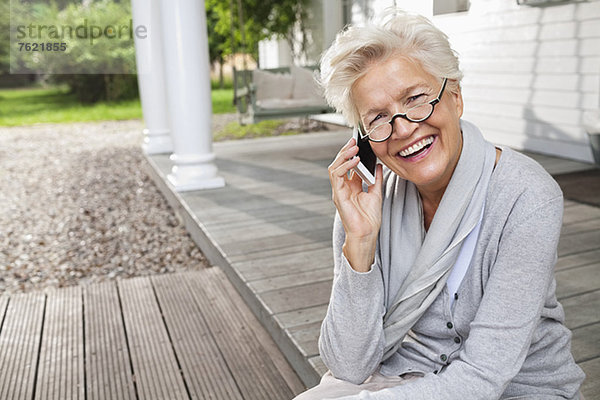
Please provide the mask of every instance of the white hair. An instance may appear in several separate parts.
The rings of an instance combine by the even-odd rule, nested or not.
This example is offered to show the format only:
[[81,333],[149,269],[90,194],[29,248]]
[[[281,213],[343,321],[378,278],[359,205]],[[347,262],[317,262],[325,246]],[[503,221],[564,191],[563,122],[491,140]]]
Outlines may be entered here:
[[425,17],[393,8],[385,12],[388,16],[378,23],[372,23],[364,27],[350,26],[338,34],[335,41],[324,54],[321,60],[321,68],[320,83],[323,87],[325,96],[329,104],[342,113],[351,125],[356,126],[360,119],[352,98],[352,85],[367,72],[372,63],[384,61],[394,55],[401,55],[420,64],[426,72],[434,76],[448,79],[448,90],[455,92],[459,89],[461,79],[463,75],[459,68],[458,54],[450,47],[447,35],[438,29]]

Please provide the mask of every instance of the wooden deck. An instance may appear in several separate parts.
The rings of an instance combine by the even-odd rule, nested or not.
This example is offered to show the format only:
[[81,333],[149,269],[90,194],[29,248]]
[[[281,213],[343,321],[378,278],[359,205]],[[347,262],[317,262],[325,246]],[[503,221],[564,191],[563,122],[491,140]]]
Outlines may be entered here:
[[305,388],[268,335],[218,268],[211,268],[206,270],[113,282],[41,292],[0,297],[0,399],[53,399],[58,400],[81,399],[224,399],[290,399]]
[[[215,144],[218,166],[227,183],[225,188],[198,192],[174,193],[165,183],[165,176],[172,166],[167,156],[149,156],[150,171],[172,205],[183,217],[189,231],[213,265],[221,267],[252,310],[273,338],[307,386],[313,386],[325,369],[318,355],[317,339],[321,321],[325,313],[330,293],[332,273],[331,229],[334,212],[326,168],[337,151],[349,137],[349,130],[298,136],[222,143]],[[573,330],[573,352],[577,361],[588,374],[582,391],[588,400],[600,397],[600,208],[567,200],[556,275],[558,284],[557,293],[566,311],[568,326]],[[535,156],[553,174],[575,171],[591,166],[550,157]]]

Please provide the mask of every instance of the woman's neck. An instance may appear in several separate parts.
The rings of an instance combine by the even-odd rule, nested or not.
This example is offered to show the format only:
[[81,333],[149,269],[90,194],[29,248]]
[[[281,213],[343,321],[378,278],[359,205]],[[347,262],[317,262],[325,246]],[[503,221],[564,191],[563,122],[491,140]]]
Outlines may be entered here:
[[[426,230],[428,230],[433,219],[444,194],[446,189],[447,185],[442,188],[437,190],[427,190],[422,188],[418,188],[422,203],[423,210],[424,226]],[[495,166],[499,162],[502,152],[500,148],[496,148],[496,153]]]
[[426,230],[428,230],[443,196],[444,193],[447,186],[440,191],[434,192],[419,191],[421,198],[423,210],[424,226]]

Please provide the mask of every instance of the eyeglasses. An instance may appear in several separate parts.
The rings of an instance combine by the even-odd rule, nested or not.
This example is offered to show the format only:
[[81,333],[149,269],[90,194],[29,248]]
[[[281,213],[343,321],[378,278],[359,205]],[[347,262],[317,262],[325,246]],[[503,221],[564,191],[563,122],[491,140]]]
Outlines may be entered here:
[[395,119],[400,117],[409,121],[418,123],[427,120],[433,113],[435,105],[439,103],[447,82],[447,78],[444,78],[440,92],[436,98],[428,102],[417,105],[409,109],[404,113],[398,113],[393,115],[389,120],[382,122],[365,133],[363,133],[364,129],[361,125],[359,128],[359,132],[362,139],[368,138],[370,141],[377,142],[382,142],[387,140],[392,135]]

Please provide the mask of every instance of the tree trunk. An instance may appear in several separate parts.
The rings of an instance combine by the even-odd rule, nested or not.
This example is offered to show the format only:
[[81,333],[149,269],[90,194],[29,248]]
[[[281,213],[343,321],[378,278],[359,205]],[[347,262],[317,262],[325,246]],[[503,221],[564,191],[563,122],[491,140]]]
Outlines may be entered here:
[[224,61],[222,56],[219,56],[219,61],[218,59],[219,67],[219,85],[220,89],[224,89],[224,76],[223,65]]

